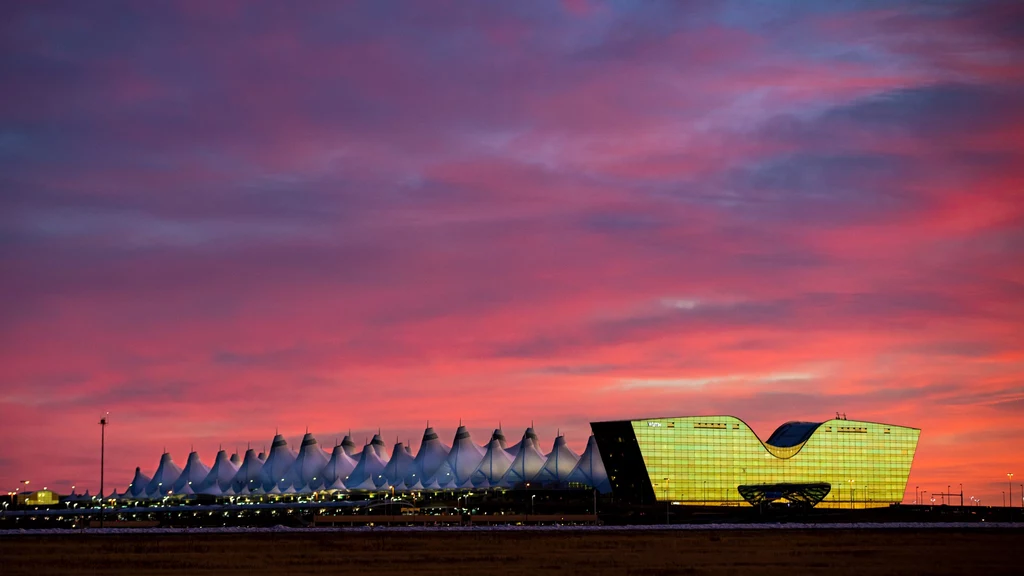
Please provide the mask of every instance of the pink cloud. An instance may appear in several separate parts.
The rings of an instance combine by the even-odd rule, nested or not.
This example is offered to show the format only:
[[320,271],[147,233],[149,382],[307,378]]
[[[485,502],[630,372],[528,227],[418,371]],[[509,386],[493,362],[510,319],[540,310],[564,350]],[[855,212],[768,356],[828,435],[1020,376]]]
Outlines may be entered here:
[[501,421],[511,437],[534,420],[546,443],[558,428],[581,450],[593,420],[672,414],[735,413],[766,437],[782,420],[828,418],[834,411],[923,429],[911,486],[962,482],[990,502],[1003,469],[1016,463],[1004,444],[1020,432],[1022,361],[1020,154],[1020,78],[1003,64],[1020,45],[994,32],[994,20],[973,12],[914,16],[900,6],[884,13],[799,14],[786,31],[706,5],[686,15],[654,4],[633,13],[579,2],[550,10],[515,6],[463,15],[416,8],[395,18],[329,3],[317,15],[220,2],[163,12],[139,7],[131,30],[73,9],[14,15],[0,35],[15,90],[0,117],[0,167],[8,193],[0,202],[0,297],[10,304],[0,320],[0,433],[20,439],[2,458],[0,485],[22,479],[96,489],[98,417],[110,410],[108,480],[122,489],[137,465],[151,472],[165,445],[181,463],[192,444],[209,460],[218,447],[263,446],[277,427],[294,441],[307,426],[325,443],[348,431],[417,440],[427,419],[449,437],[461,417],[480,439]]

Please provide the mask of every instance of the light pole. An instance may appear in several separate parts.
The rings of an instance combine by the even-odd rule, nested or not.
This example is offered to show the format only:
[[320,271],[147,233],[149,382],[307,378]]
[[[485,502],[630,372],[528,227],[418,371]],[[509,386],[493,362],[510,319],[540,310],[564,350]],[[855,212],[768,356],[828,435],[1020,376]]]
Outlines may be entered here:
[[960,503],[961,509],[964,505],[963,498],[963,486],[961,482],[959,485],[960,489],[959,494],[960,499]]
[[100,528],[103,528],[103,504],[104,481],[105,459],[105,427],[107,424],[107,417],[110,413],[106,413],[101,419],[99,423],[101,426],[101,468],[100,491]]
[[534,504],[535,494],[531,495],[531,510],[530,514],[533,515],[534,513]]
[[1012,478],[1014,474],[1012,473],[1007,473],[1008,479],[1008,487],[1010,507],[1012,508]]
[[666,510],[666,525],[670,523],[669,519],[670,511],[669,486],[670,480],[667,476],[664,478],[665,484],[665,488]]
[[850,485],[850,496],[851,510],[853,509],[854,505],[854,497],[853,493],[854,487],[854,479],[850,479],[849,481]]
[[920,503],[920,499],[919,486],[915,486],[915,499],[914,503],[918,504]]
[[707,505],[706,488],[707,481],[705,479],[703,482],[703,505],[705,506]]

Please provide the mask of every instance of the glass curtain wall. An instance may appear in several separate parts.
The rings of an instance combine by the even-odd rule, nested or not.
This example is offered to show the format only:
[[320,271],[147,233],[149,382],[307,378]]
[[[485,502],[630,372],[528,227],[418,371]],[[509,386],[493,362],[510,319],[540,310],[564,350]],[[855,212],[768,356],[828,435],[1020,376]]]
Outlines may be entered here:
[[[816,424],[800,423],[792,426],[786,434],[780,429],[773,437],[781,447],[761,441],[745,422],[731,416],[705,416],[637,420],[629,422],[634,437],[620,442],[629,452],[638,448],[651,487],[645,491],[659,501],[671,501],[686,505],[747,505],[736,488],[741,485],[824,483],[831,484],[831,491],[818,506],[825,507],[857,508],[883,506],[902,501],[919,436],[921,430],[893,425],[838,419]],[[617,428],[619,439],[629,430],[622,421]],[[595,435],[601,423],[595,423]]]

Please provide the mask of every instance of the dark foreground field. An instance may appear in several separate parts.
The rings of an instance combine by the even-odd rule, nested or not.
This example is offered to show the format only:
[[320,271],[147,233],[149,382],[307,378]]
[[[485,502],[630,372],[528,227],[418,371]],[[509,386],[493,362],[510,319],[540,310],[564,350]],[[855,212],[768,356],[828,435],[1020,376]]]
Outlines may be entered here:
[[638,532],[625,531],[577,532],[354,532],[231,534],[130,534],[126,535],[18,536],[0,538],[0,573],[6,576],[60,574],[268,574],[401,574],[405,575],[498,574],[733,574],[828,574],[832,576],[878,574],[1024,574],[1024,530],[886,530],[746,530]]

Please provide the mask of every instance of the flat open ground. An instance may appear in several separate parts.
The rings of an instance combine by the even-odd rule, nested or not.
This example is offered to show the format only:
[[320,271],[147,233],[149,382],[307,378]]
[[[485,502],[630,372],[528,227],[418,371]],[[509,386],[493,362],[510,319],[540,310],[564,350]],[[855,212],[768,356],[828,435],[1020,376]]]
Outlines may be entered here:
[[441,575],[464,574],[684,574],[818,574],[841,575],[894,574],[1024,574],[1024,529],[938,530],[883,530],[590,531],[416,532],[391,531],[230,534],[137,534],[23,535],[0,538],[0,574],[7,576],[61,574],[190,574],[209,575],[240,574],[292,575],[366,574]]

